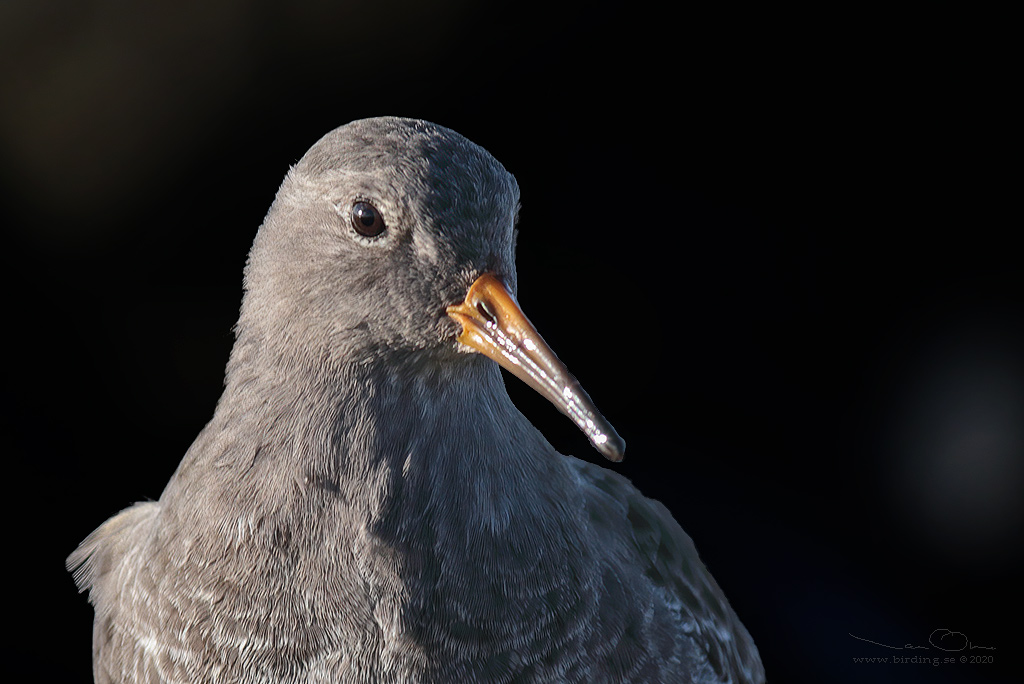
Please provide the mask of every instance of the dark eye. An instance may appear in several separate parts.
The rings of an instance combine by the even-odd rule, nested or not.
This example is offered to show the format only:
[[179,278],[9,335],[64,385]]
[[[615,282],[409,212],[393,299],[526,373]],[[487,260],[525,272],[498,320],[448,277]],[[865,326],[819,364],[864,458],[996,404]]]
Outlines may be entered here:
[[352,225],[359,234],[366,237],[375,237],[383,233],[386,228],[384,221],[379,211],[372,205],[366,202],[358,202],[353,205],[351,215]]

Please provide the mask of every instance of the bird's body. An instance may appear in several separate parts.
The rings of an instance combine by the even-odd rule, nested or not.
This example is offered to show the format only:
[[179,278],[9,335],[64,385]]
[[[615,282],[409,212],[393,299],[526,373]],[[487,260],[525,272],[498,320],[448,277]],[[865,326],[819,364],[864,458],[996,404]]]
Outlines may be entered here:
[[[559,455],[510,402],[497,365],[454,341],[459,328],[445,312],[483,272],[495,272],[514,290],[513,227],[519,193],[514,181],[486,152],[451,131],[423,122],[390,118],[355,122],[328,135],[290,172],[255,243],[246,272],[246,292],[222,397],[212,419],[189,450],[158,502],[139,503],[107,521],[68,559],[95,606],[94,667],[96,682],[762,682],[756,647],[668,511],[609,470]],[[376,236],[346,223],[349,208],[367,203],[388,221]]]

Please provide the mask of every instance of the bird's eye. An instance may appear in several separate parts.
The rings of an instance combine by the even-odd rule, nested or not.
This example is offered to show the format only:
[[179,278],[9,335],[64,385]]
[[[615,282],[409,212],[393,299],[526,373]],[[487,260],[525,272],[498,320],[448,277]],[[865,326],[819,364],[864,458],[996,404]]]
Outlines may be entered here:
[[354,204],[352,208],[351,217],[352,225],[359,234],[366,237],[374,237],[378,236],[384,232],[386,228],[383,218],[380,213],[374,206],[367,202],[360,201]]

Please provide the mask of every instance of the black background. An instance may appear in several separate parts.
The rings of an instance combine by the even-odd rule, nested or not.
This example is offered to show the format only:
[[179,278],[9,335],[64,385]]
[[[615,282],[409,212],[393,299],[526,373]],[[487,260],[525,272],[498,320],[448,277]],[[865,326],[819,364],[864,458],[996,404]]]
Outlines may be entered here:
[[[425,118],[453,128],[490,150],[519,180],[523,198],[519,244],[520,304],[630,445],[618,470],[672,509],[758,643],[772,682],[1002,682],[1016,669],[1024,503],[1024,326],[1018,208],[1020,151],[1013,143],[1008,19],[925,8],[651,10],[637,3],[521,4],[190,1],[146,4],[94,2],[9,2],[0,11],[0,132],[7,357],[8,616],[19,644],[10,656],[38,669],[35,681],[89,681],[91,610],[63,569],[64,556],[102,520],[138,499],[156,498],[216,402],[232,337],[246,252],[284,173],[324,132],[353,119],[385,113]],[[516,381],[508,389],[525,413],[563,453],[601,461],[570,422]],[[933,629],[954,629],[988,651],[896,651],[866,642],[925,645]],[[855,664],[856,656],[994,656],[995,664]]]

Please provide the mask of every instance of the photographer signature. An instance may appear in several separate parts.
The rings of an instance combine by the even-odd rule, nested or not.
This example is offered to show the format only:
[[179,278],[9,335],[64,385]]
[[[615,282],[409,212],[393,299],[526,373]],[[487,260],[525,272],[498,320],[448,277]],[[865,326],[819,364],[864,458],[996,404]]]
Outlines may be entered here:
[[974,645],[962,632],[939,628],[932,631],[928,638],[928,645],[921,646],[910,644],[902,646],[892,646],[851,634],[848,635],[856,639],[894,650],[928,650],[932,648],[948,652],[982,649],[987,650],[996,650],[996,647]]

